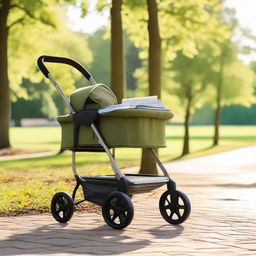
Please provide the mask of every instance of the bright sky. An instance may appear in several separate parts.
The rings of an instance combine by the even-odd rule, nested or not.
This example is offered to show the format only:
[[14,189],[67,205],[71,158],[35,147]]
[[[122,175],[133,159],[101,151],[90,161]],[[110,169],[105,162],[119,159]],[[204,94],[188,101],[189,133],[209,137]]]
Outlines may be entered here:
[[[100,14],[95,11],[95,5],[98,0],[88,0],[89,6],[88,14],[84,19],[79,18],[80,14],[79,9],[74,8],[70,8],[68,13],[68,17],[70,22],[69,25],[71,29],[82,32],[87,33],[93,33],[99,28],[103,26],[107,26],[109,23],[109,11],[107,10]],[[242,26],[243,27],[251,30],[256,37],[256,0],[226,0],[226,6],[234,8],[236,11],[236,16]],[[243,58],[246,63],[253,59],[256,60],[256,53],[252,53],[251,55]],[[239,39],[241,38],[243,42],[252,46],[256,44],[254,43],[245,41],[241,35],[237,34],[236,38]]]
[[103,26],[107,26],[109,22],[109,12],[108,10],[101,12],[103,13],[98,13],[95,9],[95,7],[97,0],[89,0],[88,3],[88,13],[85,18],[81,19],[80,16],[81,12],[78,8],[70,7],[68,13],[69,27],[73,30],[86,33],[92,33],[96,31],[98,29]]
[[[242,27],[250,30],[255,37],[256,35],[256,11],[255,13],[256,7],[256,0],[226,0],[226,6],[234,8],[236,12],[236,16],[240,23]],[[237,34],[235,39],[241,40],[241,41],[244,45],[248,45],[254,48],[256,48],[256,43],[249,40],[244,39],[241,34]],[[240,56],[242,60],[246,63],[248,63],[253,60],[256,60],[256,52],[251,52],[249,56]]]

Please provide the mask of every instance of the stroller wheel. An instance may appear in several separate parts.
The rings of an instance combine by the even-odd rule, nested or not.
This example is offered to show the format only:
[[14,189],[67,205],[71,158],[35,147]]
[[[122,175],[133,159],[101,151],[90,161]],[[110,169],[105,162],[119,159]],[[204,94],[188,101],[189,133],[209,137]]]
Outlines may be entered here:
[[191,211],[191,205],[189,200],[185,193],[177,190],[175,192],[171,192],[167,191],[163,193],[159,201],[159,206],[160,212],[162,216],[168,223],[176,225],[176,224],[180,224],[186,220],[189,216]]
[[133,205],[129,196],[124,193],[116,191],[109,194],[104,203],[102,207],[102,214],[105,221],[109,226],[115,229],[122,229],[128,226],[131,222],[133,218],[134,212],[134,210]]
[[74,212],[74,205],[73,201],[71,197],[68,193],[64,192],[57,192],[53,197],[51,203],[51,211],[52,215],[55,219],[56,220],[61,223],[65,223],[69,221],[71,218]]

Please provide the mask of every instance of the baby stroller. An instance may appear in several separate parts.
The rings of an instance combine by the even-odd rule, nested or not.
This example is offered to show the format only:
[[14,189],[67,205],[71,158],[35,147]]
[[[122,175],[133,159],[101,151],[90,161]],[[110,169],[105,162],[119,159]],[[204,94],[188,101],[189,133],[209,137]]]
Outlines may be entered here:
[[[151,109],[122,109],[102,114],[99,114],[99,109],[116,104],[116,97],[108,87],[102,84],[97,84],[89,72],[81,65],[75,61],[67,58],[50,56],[42,56],[38,58],[38,65],[43,74],[50,80],[65,101],[71,112],[72,113],[62,116],[57,119],[61,126],[62,132],[61,149],[72,150],[72,168],[76,181],[76,185],[73,191],[72,198],[67,192],[58,192],[53,196],[51,204],[51,213],[56,220],[61,223],[65,223],[70,220],[74,212],[75,206],[87,200],[102,206],[102,214],[105,221],[109,226],[115,229],[122,229],[126,227],[131,223],[134,214],[134,210],[131,198],[133,194],[148,192],[161,186],[166,185],[167,189],[160,198],[159,203],[160,212],[163,218],[170,224],[179,224],[185,221],[189,216],[191,209],[190,202],[188,198],[183,192],[176,190],[176,184],[170,177],[154,150],[154,148],[165,147],[165,121],[173,117],[173,113],[170,110],[162,111]],[[121,147],[146,148],[163,173],[163,176],[156,175],[124,174],[117,165],[112,149]],[[71,95],[69,100],[59,85],[54,79],[44,64],[45,62],[58,63],[70,65],[80,71],[92,85],[75,90]],[[106,152],[109,158],[114,174],[114,175],[97,176],[91,177],[78,175],[76,168],[76,152]],[[81,185],[84,196],[83,200],[76,202],[76,192]]]

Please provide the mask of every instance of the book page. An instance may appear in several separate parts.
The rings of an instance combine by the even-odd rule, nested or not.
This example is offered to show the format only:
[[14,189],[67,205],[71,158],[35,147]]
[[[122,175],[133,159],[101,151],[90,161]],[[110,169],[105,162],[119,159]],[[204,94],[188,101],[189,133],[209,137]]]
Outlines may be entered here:
[[131,98],[127,98],[122,100],[122,104],[126,104],[135,105],[139,104],[143,103],[142,104],[150,102],[155,102],[160,101],[157,98],[157,96],[150,96],[146,97],[141,97]]
[[169,109],[165,107],[163,103],[156,97],[158,96],[150,96],[148,97],[128,98],[122,100],[122,104],[119,104],[105,107],[101,109],[98,110],[99,114],[102,114],[111,112],[123,109],[134,109],[132,108],[141,109],[150,109],[162,111],[168,111]]

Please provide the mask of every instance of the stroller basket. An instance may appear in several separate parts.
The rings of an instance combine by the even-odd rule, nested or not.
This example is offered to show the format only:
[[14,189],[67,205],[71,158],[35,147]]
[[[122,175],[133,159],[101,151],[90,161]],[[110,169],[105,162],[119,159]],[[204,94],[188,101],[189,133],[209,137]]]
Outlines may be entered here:
[[[38,60],[38,65],[43,74],[49,79],[63,98],[72,113],[57,118],[62,130],[61,148],[71,150],[72,152],[72,168],[76,181],[76,185],[73,191],[72,198],[67,192],[58,192],[53,196],[51,204],[51,212],[53,216],[58,222],[65,223],[70,220],[75,210],[75,206],[85,201],[89,201],[102,206],[102,214],[105,221],[109,226],[115,229],[121,229],[126,227],[131,223],[134,213],[133,205],[131,200],[132,194],[145,193],[167,184],[167,189],[160,198],[159,203],[160,212],[163,218],[170,224],[179,224],[183,222],[188,218],[191,208],[189,200],[183,192],[176,190],[176,184],[172,179],[155,152],[153,148],[158,148],[165,147],[165,122],[173,117],[173,113],[164,107],[160,110],[145,108],[116,109],[116,98],[112,91],[106,86],[102,84],[97,84],[89,72],[81,65],[73,60],[67,58],[50,56],[41,56]],[[156,163],[163,173],[163,176],[156,175],[124,174],[118,166],[111,148],[122,148],[120,147],[142,148],[146,149],[150,156]],[[44,64],[44,62],[60,63],[70,65],[80,71],[92,85],[75,90],[70,99],[65,95],[60,86],[54,79]],[[78,175],[76,168],[76,151],[104,152],[108,155],[114,174],[115,175],[90,177]],[[77,191],[80,186],[83,188],[84,199],[80,201],[75,200]],[[110,111],[106,108],[99,112],[100,109],[108,106],[112,106]]]
[[[102,205],[106,199],[107,195],[108,195],[112,192],[119,190],[119,184],[117,178],[114,176],[97,176],[93,177],[82,177],[83,182],[87,183],[83,187],[84,192],[86,200]],[[162,186],[168,182],[168,178],[163,176],[147,175],[138,175],[126,174],[127,189],[126,193],[130,196],[134,194],[143,193],[148,192]]]
[[[112,112],[101,115],[97,123],[97,127],[101,133],[106,143],[110,148],[121,147],[154,148],[165,147],[165,121],[171,118],[174,114],[170,111],[161,111],[145,109],[124,109]],[[68,115],[64,116],[61,116],[57,119],[61,126],[62,130],[62,136],[61,145],[62,149],[88,149],[101,148],[97,138],[90,127],[86,126],[81,126],[79,130],[78,141],[78,145],[74,146],[74,138],[73,134],[75,127],[72,115]]]

